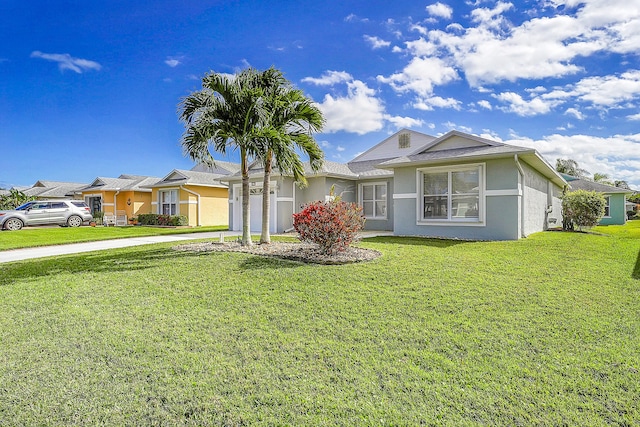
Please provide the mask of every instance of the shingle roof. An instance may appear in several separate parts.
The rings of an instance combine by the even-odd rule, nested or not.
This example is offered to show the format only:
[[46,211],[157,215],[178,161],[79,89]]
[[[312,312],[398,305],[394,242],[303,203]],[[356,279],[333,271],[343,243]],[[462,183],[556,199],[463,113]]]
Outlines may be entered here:
[[214,165],[210,166],[205,165],[200,163],[193,167],[190,171],[199,172],[206,172],[215,174],[226,175],[231,175],[236,173],[240,171],[240,164],[236,163],[215,160]]
[[[99,191],[140,191],[147,192],[151,191],[148,187],[160,180],[160,178],[154,177],[131,175],[122,175],[118,178],[102,177],[97,177],[90,185],[81,189],[85,192],[94,190]],[[123,176],[132,178],[122,178]]]
[[221,183],[220,178],[224,177],[227,175],[189,170],[175,169],[162,179],[149,186],[150,187],[162,187],[180,185],[193,185],[219,187],[227,187],[226,185]]
[[602,193],[613,194],[617,194],[622,193],[627,194],[631,194],[635,191],[607,185],[584,179],[571,179],[568,183],[572,190],[579,190],[594,191]]
[[477,158],[481,157],[504,156],[515,154],[528,153],[533,153],[535,150],[528,148],[520,147],[504,144],[493,146],[479,146],[433,151],[429,151],[421,153],[397,158],[381,163],[379,167],[390,168],[411,163],[420,163],[441,162],[453,160],[460,160]]
[[43,198],[45,197],[52,198],[57,198],[71,196],[78,190],[86,186],[86,183],[76,183],[68,182],[50,181],[38,180],[32,187],[21,190],[25,195]]

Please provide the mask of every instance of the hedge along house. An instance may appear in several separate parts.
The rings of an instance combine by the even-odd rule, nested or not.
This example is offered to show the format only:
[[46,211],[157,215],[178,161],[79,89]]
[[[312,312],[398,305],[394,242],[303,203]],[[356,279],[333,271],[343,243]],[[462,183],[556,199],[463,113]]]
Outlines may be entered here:
[[98,177],[88,186],[78,191],[90,207],[93,213],[100,211],[110,215],[116,215],[118,211],[122,211],[126,212],[127,219],[141,214],[152,212],[152,191],[148,186],[154,184],[161,178],[153,177],[122,174],[117,178]]
[[[292,213],[300,211],[304,203],[329,199],[332,189],[346,201],[355,202],[362,206],[366,219],[365,230],[392,230],[395,235],[412,235],[477,240],[513,240],[562,224],[561,197],[566,181],[533,149],[505,144],[456,131],[437,137],[403,129],[345,164],[327,161],[320,172],[307,174],[309,185],[306,189],[297,188],[290,177],[272,174],[271,232],[289,231],[292,226]],[[262,191],[262,169],[259,163],[253,163],[250,172],[250,222],[252,231],[258,231],[261,225]],[[230,176],[230,230],[241,229],[241,176]]]
[[602,193],[606,201],[604,217],[599,222],[600,225],[622,225],[626,223],[627,219],[626,210],[627,210],[626,201],[627,196],[634,194],[633,190],[625,189],[574,177],[569,175],[563,175],[569,186],[569,191],[581,190],[592,191]]
[[152,191],[152,213],[171,215],[185,215],[188,219],[188,226],[199,226],[224,225],[228,224],[228,186],[219,180],[224,177],[231,171],[219,168],[209,169],[203,166],[195,166],[201,170],[214,170],[227,172],[226,174],[206,172],[194,170],[182,170],[176,169],[150,187]]

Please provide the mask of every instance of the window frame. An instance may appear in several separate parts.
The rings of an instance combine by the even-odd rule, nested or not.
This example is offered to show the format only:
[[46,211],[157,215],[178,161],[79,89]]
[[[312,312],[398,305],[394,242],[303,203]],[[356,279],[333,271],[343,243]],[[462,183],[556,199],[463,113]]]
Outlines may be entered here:
[[[486,199],[485,195],[486,187],[486,167],[485,163],[471,163],[469,164],[458,164],[443,166],[422,167],[416,169],[416,182],[417,194],[416,213],[417,225],[463,226],[485,226],[486,210]],[[452,217],[452,210],[453,198],[452,195],[452,174],[458,172],[466,172],[469,171],[477,171],[478,175],[478,217]],[[447,218],[437,219],[424,217],[425,202],[424,183],[424,175],[427,173],[444,173],[447,172]]]
[[[366,220],[388,220],[389,202],[389,186],[387,181],[377,181],[375,182],[364,182],[359,184],[359,203],[363,210],[363,214]],[[373,200],[366,200],[373,203],[373,216],[369,216],[365,215],[364,208],[364,187],[369,186],[373,187]],[[385,186],[385,199],[376,199],[376,186]],[[382,216],[376,216],[377,211],[376,207],[378,203],[382,202],[383,200],[385,204],[384,215]]]
[[609,195],[604,195],[605,201],[605,212],[603,216],[603,218],[611,218],[611,196]]
[[[158,214],[163,215],[179,215],[179,189],[159,189],[158,192]],[[175,194],[175,202],[163,203],[163,196],[162,198],[163,193]],[[171,205],[175,204],[175,213],[164,214],[163,205],[169,205],[169,210],[171,213]]]

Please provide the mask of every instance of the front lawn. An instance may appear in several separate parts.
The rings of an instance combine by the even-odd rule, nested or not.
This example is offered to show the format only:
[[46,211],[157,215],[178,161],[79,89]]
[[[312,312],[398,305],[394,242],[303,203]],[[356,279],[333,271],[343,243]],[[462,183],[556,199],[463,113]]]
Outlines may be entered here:
[[484,425],[491,426],[568,425],[639,425],[640,417],[640,239],[580,233],[547,232],[516,242],[465,242],[385,237],[368,239],[360,244],[384,254],[374,262],[337,266],[311,265],[238,253],[176,253],[168,243],[2,265],[0,281],[0,425]]
[[18,231],[0,231],[0,250],[4,250],[31,247],[63,244],[133,237],[138,237],[169,234],[178,234],[227,230],[227,226],[221,226],[182,228],[138,227],[80,227],[76,228],[62,227],[28,227]]

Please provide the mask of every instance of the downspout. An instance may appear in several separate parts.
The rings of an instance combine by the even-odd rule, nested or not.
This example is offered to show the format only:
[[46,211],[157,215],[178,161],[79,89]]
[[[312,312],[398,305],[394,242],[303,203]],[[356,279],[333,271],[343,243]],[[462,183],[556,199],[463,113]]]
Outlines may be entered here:
[[525,187],[526,189],[525,182],[525,174],[523,169],[519,161],[517,154],[514,154],[514,160],[519,172],[521,179],[521,187],[522,185],[521,192],[522,192],[520,200],[520,220],[521,228],[520,232],[522,237],[526,237],[525,232]]
[[201,204],[200,202],[201,198],[200,194],[186,188],[182,185],[181,184],[180,189],[185,191],[191,194],[196,196],[197,200],[197,221],[196,225],[201,227]]

